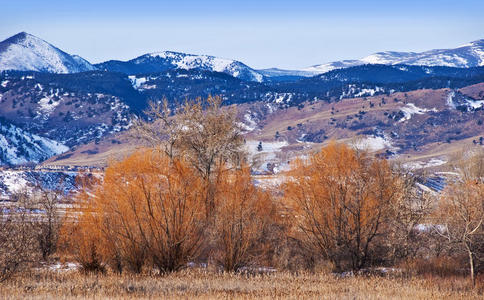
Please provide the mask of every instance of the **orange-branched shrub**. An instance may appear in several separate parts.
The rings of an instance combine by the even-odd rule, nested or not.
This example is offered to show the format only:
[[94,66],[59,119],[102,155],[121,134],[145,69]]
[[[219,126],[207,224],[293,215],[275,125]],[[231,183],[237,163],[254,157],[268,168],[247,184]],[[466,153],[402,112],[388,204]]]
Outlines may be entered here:
[[370,157],[367,153],[354,150],[343,144],[332,143],[305,161],[298,161],[284,188],[286,201],[293,206],[294,221],[299,230],[300,237],[323,256],[331,260],[337,270],[351,269],[357,270],[376,262],[384,249],[383,245],[392,215],[392,207],[401,195],[401,185],[398,177],[393,174],[387,162]]
[[276,218],[276,208],[269,193],[255,186],[248,167],[246,166],[238,170],[226,171],[219,179],[217,185],[217,193],[215,199],[215,210],[214,237],[215,245],[213,250],[215,259],[223,266],[225,271],[237,271],[244,267],[248,267],[261,262],[269,246],[264,240]]
[[[175,271],[186,266],[187,262],[196,257],[201,246],[204,227],[203,219],[204,205],[204,186],[199,177],[185,161],[177,159],[171,159],[159,151],[147,149],[138,151],[122,161],[111,164],[106,170],[104,181],[83,201],[87,202],[78,223],[80,227],[98,238],[96,251],[102,258],[103,262],[116,265],[119,272],[123,266],[134,272],[140,272],[148,262],[162,273]],[[82,218],[93,218],[90,224],[81,223]],[[84,248],[83,241],[78,241],[78,248]]]
[[76,179],[78,185],[82,190],[72,208],[68,210],[64,218],[60,231],[58,245],[58,252],[67,256],[72,256],[80,265],[83,272],[104,272],[105,268],[101,254],[100,233],[98,225],[96,215],[93,210],[92,195],[97,188],[100,182],[97,178],[90,177],[86,174],[80,174]]

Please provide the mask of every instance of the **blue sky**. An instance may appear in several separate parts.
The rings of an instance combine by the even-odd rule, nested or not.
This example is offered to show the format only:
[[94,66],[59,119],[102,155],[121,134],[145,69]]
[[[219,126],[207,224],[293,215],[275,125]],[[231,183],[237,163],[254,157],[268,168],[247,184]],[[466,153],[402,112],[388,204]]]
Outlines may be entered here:
[[437,48],[452,48],[471,41],[484,38],[484,0],[438,1],[433,0],[381,1],[312,1],[308,0],[280,1],[247,0],[243,1],[194,1],[190,0],[164,1],[144,0],[120,1],[103,0],[63,1],[0,0],[0,41],[20,31],[26,31],[48,41],[67,52],[79,55],[94,63],[110,59],[127,60],[148,52],[168,50],[199,54],[207,54],[240,60],[255,68],[279,67],[284,68],[300,68],[335,60],[359,58],[378,51],[390,50],[401,51],[422,51]]

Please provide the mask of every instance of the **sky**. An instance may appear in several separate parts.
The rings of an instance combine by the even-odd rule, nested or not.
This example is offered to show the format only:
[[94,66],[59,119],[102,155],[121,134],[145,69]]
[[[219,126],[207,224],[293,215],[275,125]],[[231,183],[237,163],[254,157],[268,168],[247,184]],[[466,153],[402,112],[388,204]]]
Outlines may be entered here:
[[80,1],[58,0],[0,0],[0,41],[21,31],[25,31],[41,38],[69,53],[79,55],[92,63],[96,63],[111,59],[128,60],[146,53],[168,50],[196,54],[204,54],[239,60],[254,68],[271,68],[299,69],[322,63],[345,59],[356,59],[380,51],[422,51],[439,48],[454,48],[471,41],[484,38],[484,0],[453,0],[359,1],[271,0],[267,1],[259,0],[232,1],[226,0],[178,0],[174,1],[136,0],[86,0]]

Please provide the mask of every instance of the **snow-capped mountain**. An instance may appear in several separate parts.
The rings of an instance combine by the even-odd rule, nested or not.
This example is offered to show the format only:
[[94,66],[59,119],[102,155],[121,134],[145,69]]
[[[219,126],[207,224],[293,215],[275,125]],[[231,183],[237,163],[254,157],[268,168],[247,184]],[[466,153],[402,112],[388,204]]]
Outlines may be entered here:
[[436,49],[418,53],[414,52],[398,52],[392,51],[380,52],[370,55],[358,60],[345,60],[312,66],[302,70],[309,72],[317,73],[321,74],[336,69],[345,68],[367,64],[384,64],[389,65],[402,64],[411,65],[434,66],[442,66],[466,68],[480,66],[484,66],[484,38],[453,49]]
[[4,119],[0,119],[0,164],[23,164],[29,162],[40,162],[54,155],[60,154],[68,150],[68,147],[56,141],[30,133],[10,123]]
[[84,59],[78,56],[68,54],[39,38],[25,32],[22,32],[0,42],[0,71],[8,70],[27,71],[34,71],[54,73],[75,73],[97,69]]
[[113,60],[95,65],[101,70],[121,72],[132,75],[146,73],[161,72],[173,69],[198,69],[208,71],[225,73],[237,78],[248,81],[262,82],[264,77],[261,73],[238,61],[206,55],[197,55],[168,51],[146,54],[129,61],[119,61]]

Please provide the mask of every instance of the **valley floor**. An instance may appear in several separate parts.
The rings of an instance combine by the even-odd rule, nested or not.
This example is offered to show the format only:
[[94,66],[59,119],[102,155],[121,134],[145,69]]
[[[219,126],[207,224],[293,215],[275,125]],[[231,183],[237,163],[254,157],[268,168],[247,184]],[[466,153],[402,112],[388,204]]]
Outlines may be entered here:
[[226,274],[188,270],[162,277],[157,276],[103,275],[83,275],[76,271],[67,271],[61,272],[41,270],[20,274],[0,285],[0,298],[5,299],[123,299],[169,298],[234,299],[251,299],[255,298],[272,299],[297,299],[306,298],[329,299],[483,299],[484,287],[482,280],[473,290],[466,278],[458,277],[449,278],[431,277],[395,278],[373,277],[356,277],[338,278],[329,274],[319,274],[301,273],[297,275],[286,273],[276,273],[268,275],[257,275],[253,276]]

